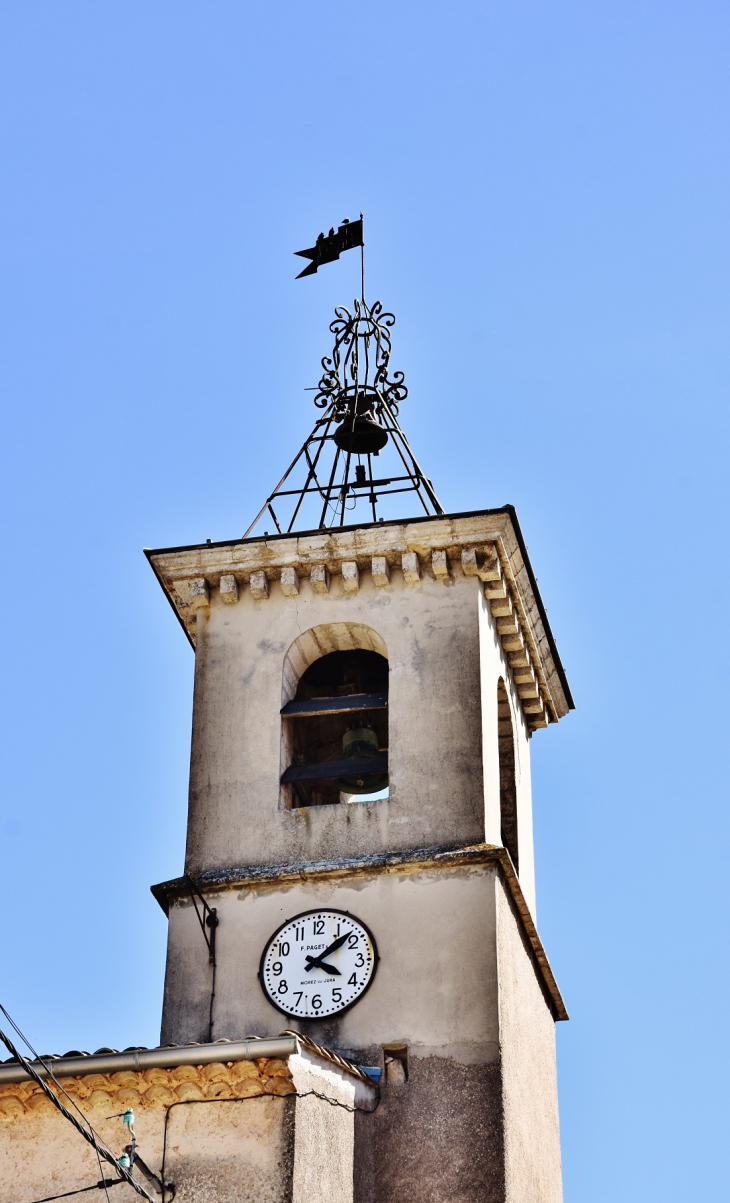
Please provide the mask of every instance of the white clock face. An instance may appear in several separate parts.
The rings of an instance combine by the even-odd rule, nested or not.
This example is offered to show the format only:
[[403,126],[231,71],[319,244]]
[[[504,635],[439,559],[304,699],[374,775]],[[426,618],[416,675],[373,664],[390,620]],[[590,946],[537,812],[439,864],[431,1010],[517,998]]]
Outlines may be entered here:
[[377,954],[373,938],[365,926],[346,912],[335,910],[312,910],[296,916],[280,927],[267,944],[261,960],[260,979],[265,993],[274,1006],[288,1015],[310,1019],[332,1016],[344,1010],[360,998],[371,982],[376,968]]

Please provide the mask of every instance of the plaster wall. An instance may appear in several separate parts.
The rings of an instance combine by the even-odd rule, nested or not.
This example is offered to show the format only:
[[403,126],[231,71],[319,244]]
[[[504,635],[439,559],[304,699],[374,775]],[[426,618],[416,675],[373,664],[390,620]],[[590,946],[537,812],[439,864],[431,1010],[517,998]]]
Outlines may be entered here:
[[500,1050],[504,1122],[505,1203],[562,1203],[562,1190],[554,1023],[533,968],[530,956],[509,897],[498,879],[496,902],[499,993]]
[[537,919],[533,821],[529,735],[521,709],[518,703],[514,686],[511,679],[507,686],[511,706],[515,739],[515,757],[518,827],[519,869],[519,883],[535,924]]
[[409,1057],[408,1079],[386,1080],[379,1109],[373,1117],[358,1117],[356,1156],[356,1203],[401,1203],[404,1199],[442,1203],[561,1203],[562,1196],[555,1071],[554,1023],[537,975],[531,953],[499,875],[492,878],[495,890],[500,1046],[498,1059],[482,1064],[468,1064],[451,1055]]
[[[294,1023],[268,1003],[257,978],[261,954],[270,936],[284,921],[306,910],[330,905],[349,912],[366,923],[376,940],[380,961],[370,988],[348,1012],[323,1022],[297,1021],[294,1025],[317,1042],[352,1051],[371,1050],[389,1042],[407,1043],[410,1057],[450,1057],[468,1066],[497,1060],[499,1036],[496,947],[495,886],[497,872],[492,864],[412,871],[368,873],[321,881],[217,892],[215,900],[220,920],[213,1038],[277,1034]],[[180,1043],[201,1038],[207,1030],[210,977],[207,953],[192,905],[181,901],[171,907],[162,1041]]]
[[[137,1073],[93,1074],[65,1080],[64,1087],[80,1110],[108,1148],[118,1157],[131,1138],[117,1116],[132,1105],[138,1152],[152,1173],[160,1176],[165,1146],[165,1181],[175,1186],[175,1197],[183,1203],[264,1203],[350,1203],[353,1199],[355,1164],[354,1107],[368,1113],[376,1104],[377,1089],[304,1046],[286,1061],[271,1059],[177,1067],[170,1072],[158,1069]],[[0,1203],[10,1203],[93,1186],[102,1175],[96,1154],[33,1082],[28,1080],[0,1086]],[[114,1186],[114,1200],[130,1203],[138,1197],[130,1186]],[[116,1178],[113,1166],[102,1161],[103,1176]],[[134,1175],[149,1190],[143,1169],[136,1167]]]
[[[375,1103],[375,1091],[336,1067],[307,1054],[290,1057],[289,1065],[297,1091],[293,1176],[292,1203],[354,1203],[355,1106],[369,1112]],[[322,1101],[321,1094],[344,1105],[340,1107]]]
[[[177,1106],[170,1111],[166,1179],[176,1184],[178,1203],[288,1203],[292,1194],[294,1097],[286,1097],[260,1097]],[[14,1203],[87,1187],[101,1178],[96,1153],[48,1100],[38,1098],[37,1109],[0,1121],[0,1203]],[[119,1108],[110,1094],[98,1089],[95,1096],[83,1101],[83,1111],[102,1140],[117,1156],[130,1140],[120,1120],[106,1118]],[[167,1107],[155,1106],[136,1110],[135,1128],[140,1153],[153,1172],[160,1172],[164,1123]],[[131,1187],[117,1185],[109,1194],[115,1203],[139,1203],[139,1197]],[[115,1177],[113,1167],[102,1161],[103,1177]]]
[[[377,589],[369,573],[362,573],[357,593],[345,593],[340,576],[333,576],[328,594],[317,594],[303,578],[298,597],[285,597],[278,582],[271,582],[269,599],[257,600],[246,590],[234,606],[225,605],[212,589],[210,606],[198,611],[196,671],[186,869],[193,874],[226,867],[316,861],[439,844],[483,842],[499,843],[496,690],[498,676],[509,676],[478,579],[463,577],[457,568],[448,584],[425,574],[417,585],[406,585],[399,569],[393,568],[389,587]],[[332,624],[361,624],[374,630],[387,648],[390,670],[389,703],[390,796],[389,800],[289,810],[280,803],[281,743],[280,707],[291,691],[284,670],[289,648],[307,630]],[[531,864],[531,848],[524,847],[525,864]],[[523,824],[525,846],[530,824]],[[529,756],[526,738],[522,760]],[[523,808],[530,802],[523,790]]]
[[478,628],[480,667],[481,740],[484,751],[482,762],[484,801],[484,842],[501,846],[500,789],[500,775],[499,771],[497,685],[500,677],[505,678],[506,671],[501,646],[487,602],[481,589],[478,594]]
[[501,846],[500,787],[498,737],[497,684],[500,678],[504,681],[511,709],[515,746],[515,765],[518,823],[519,873],[520,885],[534,919],[536,911],[529,733],[509,667],[506,663],[488,603],[481,591],[479,596],[478,627],[480,666],[480,690],[483,787],[484,793],[484,842]]
[[[500,1062],[481,1065],[465,1065],[451,1058],[429,1057],[410,1060],[408,1080],[394,1084],[386,1083],[380,1107],[374,1117],[357,1116],[356,1181],[356,1203],[482,1203],[505,1203]],[[522,1203],[533,1203],[527,1196]]]

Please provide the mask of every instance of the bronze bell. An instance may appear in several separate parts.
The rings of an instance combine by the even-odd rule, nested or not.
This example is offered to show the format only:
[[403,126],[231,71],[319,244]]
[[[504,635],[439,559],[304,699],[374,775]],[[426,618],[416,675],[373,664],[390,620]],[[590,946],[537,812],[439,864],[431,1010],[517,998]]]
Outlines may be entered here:
[[[377,399],[377,393],[361,392],[356,398],[354,408],[351,403],[345,417],[334,434],[334,441],[341,450],[354,454],[371,454],[379,452],[387,442],[389,436],[377,420],[372,408]],[[353,422],[353,407],[355,411]]]
[[[369,726],[357,726],[346,731],[343,737],[343,757],[361,760],[370,757],[377,757],[379,753],[379,743],[377,733]],[[388,784],[388,773],[361,771],[358,775],[344,776],[337,779],[337,784],[342,791],[351,794],[375,793],[385,788]]]

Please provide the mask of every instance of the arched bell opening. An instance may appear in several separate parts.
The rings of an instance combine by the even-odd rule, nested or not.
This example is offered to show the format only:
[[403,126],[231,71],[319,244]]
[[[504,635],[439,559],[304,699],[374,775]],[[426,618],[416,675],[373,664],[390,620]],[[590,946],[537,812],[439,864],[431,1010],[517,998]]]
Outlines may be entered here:
[[501,838],[504,847],[508,850],[516,871],[519,872],[518,828],[514,730],[510,705],[504,681],[500,677],[497,689],[498,715],[498,734],[500,793]]
[[286,765],[281,780],[291,808],[380,799],[388,796],[388,660],[379,652],[362,648],[350,648],[323,654],[308,666],[299,678],[293,698],[282,707],[283,746]]

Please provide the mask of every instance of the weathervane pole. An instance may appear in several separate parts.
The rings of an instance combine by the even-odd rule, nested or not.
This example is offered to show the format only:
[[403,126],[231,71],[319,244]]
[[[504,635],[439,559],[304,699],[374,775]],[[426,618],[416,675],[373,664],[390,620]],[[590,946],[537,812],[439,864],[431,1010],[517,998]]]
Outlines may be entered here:
[[[315,274],[321,266],[338,260],[345,251],[361,247],[361,301],[354,300],[354,313],[338,305],[330,329],[336,338],[332,354],[321,359],[323,373],[315,390],[314,405],[325,411],[243,537],[247,539],[268,511],[279,534],[290,534],[301,514],[321,505],[319,530],[345,526],[346,513],[360,502],[372,508],[372,522],[378,521],[376,503],[395,494],[415,492],[426,514],[444,512],[429,481],[423,473],[398,422],[399,407],[409,394],[401,370],[390,375],[391,329],[396,319],[376,301],[370,308],[365,301],[364,220],[362,211],[357,222],[344,218],[337,230],[319,234],[314,245],[294,253],[309,262],[296,279]],[[377,480],[373,474],[373,460],[387,444],[394,455],[393,468],[378,465]],[[296,468],[298,477],[288,482]]]
[[365,304],[364,281],[364,227],[363,214],[361,211],[360,216],[363,231],[362,240],[360,245],[361,253],[361,285],[362,303]]

